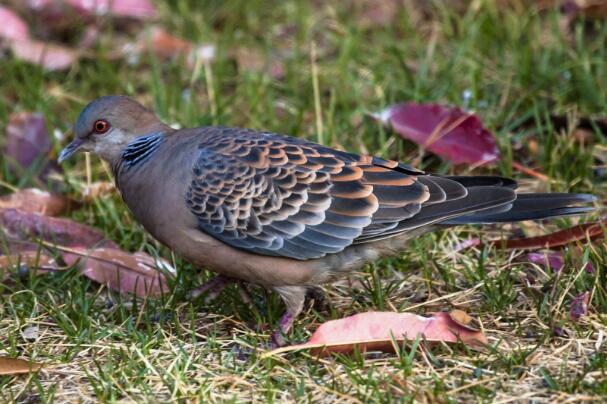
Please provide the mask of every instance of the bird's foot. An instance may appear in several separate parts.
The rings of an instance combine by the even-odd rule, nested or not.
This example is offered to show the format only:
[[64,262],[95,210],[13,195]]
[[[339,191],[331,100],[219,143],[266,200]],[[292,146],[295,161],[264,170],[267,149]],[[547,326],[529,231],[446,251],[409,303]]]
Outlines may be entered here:
[[244,282],[236,279],[227,277],[222,275],[218,275],[210,281],[191,291],[188,295],[188,300],[193,300],[206,293],[207,295],[204,300],[205,305],[216,299],[221,292],[228,286],[235,282],[238,286],[240,297],[246,305],[252,304],[252,299],[246,289]]
[[292,326],[294,322],[295,318],[294,314],[289,311],[287,311],[282,317],[279,322],[279,326],[274,330],[271,336],[269,346],[270,349],[275,349],[286,345],[287,342],[285,337]]

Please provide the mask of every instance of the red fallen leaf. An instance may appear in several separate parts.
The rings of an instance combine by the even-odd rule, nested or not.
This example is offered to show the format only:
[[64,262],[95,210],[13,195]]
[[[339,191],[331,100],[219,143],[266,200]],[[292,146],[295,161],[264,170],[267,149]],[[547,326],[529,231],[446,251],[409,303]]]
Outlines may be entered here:
[[[157,260],[149,255],[141,252],[131,254],[115,248],[100,248],[92,250],[77,248],[65,252],[63,256],[66,262],[71,265],[81,262],[83,266],[82,271],[83,275],[112,289],[124,293],[133,293],[140,297],[150,296],[155,297],[169,291],[165,272],[174,274],[175,270],[169,263],[161,259]],[[163,272],[156,268],[163,268]]]
[[568,244],[576,242],[585,242],[590,239],[590,240],[604,237],[604,228],[607,224],[607,221],[603,221],[583,224],[578,225],[546,235],[526,238],[502,240],[493,240],[489,242],[495,245],[499,248],[510,249],[538,249],[545,248],[549,249],[562,247]]
[[35,362],[27,360],[15,358],[10,358],[0,357],[0,375],[10,375],[25,374],[38,371],[42,368],[42,364]]
[[0,209],[16,209],[21,211],[40,214],[50,216],[56,216],[66,212],[75,204],[72,201],[62,195],[34,188],[28,188],[6,195],[0,196]]
[[23,112],[10,115],[6,131],[5,153],[17,162],[23,167],[28,167],[42,156],[46,155],[51,149],[51,143],[43,115],[38,113]]
[[69,7],[83,17],[91,17],[97,15],[103,15],[110,14],[115,17],[124,17],[145,20],[154,18],[158,15],[156,9],[150,0],[37,0],[29,2],[29,7],[39,12],[52,12],[57,18],[57,14],[63,12],[64,7]]
[[95,246],[117,248],[115,243],[105,238],[100,232],[93,228],[83,224],[78,223],[68,219],[45,216],[33,213],[25,212],[14,209],[4,209],[0,211],[0,227],[10,235],[19,238],[37,237],[51,243],[68,246]]
[[321,325],[314,333],[307,343],[276,349],[268,355],[295,350],[311,349],[313,354],[326,355],[332,353],[348,353],[353,351],[356,347],[362,351],[377,350],[389,352],[394,352],[393,340],[400,342],[421,337],[430,342],[447,342],[452,343],[461,341],[475,348],[479,348],[488,343],[485,336],[479,331],[469,326],[470,318],[457,312],[453,318],[451,314],[443,312],[435,313],[430,317],[425,317],[410,313],[380,312],[365,312],[341,319],[327,322]]
[[571,320],[576,322],[580,320],[582,316],[586,315],[588,311],[588,305],[590,296],[590,292],[584,292],[574,298],[571,304],[570,313]]
[[77,54],[74,50],[58,45],[50,44],[35,40],[25,39],[27,40],[11,41],[11,49],[14,56],[19,59],[30,63],[39,65],[49,71],[62,70],[68,69],[73,65],[77,58]]
[[531,262],[542,266],[546,266],[557,272],[562,270],[564,266],[564,260],[562,252],[550,252],[542,253],[532,252],[527,254],[527,259]]
[[499,153],[494,136],[484,127],[478,116],[464,112],[459,108],[436,104],[419,104],[411,102],[392,106],[373,116],[386,125],[390,126],[400,135],[426,148],[432,152],[455,163],[480,164],[491,162],[499,158]]
[[11,10],[4,6],[0,5],[0,21],[2,22],[0,25],[0,39],[13,40],[25,40],[29,38],[29,30],[26,23],[16,14]]

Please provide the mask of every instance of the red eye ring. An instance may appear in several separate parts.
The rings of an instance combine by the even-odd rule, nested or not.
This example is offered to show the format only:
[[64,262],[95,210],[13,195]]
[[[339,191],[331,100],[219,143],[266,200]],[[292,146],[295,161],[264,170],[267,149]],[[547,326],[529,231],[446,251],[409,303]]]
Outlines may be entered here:
[[96,120],[93,126],[94,132],[101,134],[102,134],[108,131],[110,126],[109,125],[107,121],[103,120]]

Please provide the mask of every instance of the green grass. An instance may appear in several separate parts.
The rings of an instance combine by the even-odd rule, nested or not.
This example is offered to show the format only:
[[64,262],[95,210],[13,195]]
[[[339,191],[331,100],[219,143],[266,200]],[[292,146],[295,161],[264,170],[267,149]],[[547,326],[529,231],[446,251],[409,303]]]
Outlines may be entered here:
[[[96,226],[127,251],[157,251],[174,262],[180,273],[165,298],[145,301],[115,294],[70,270],[45,276],[14,276],[0,286],[0,355],[25,357],[49,364],[39,375],[0,378],[0,400],[25,402],[78,400],[123,401],[179,400],[246,401],[417,401],[596,400],[607,397],[607,300],[604,239],[578,249],[570,247],[565,270],[560,275],[523,262],[524,252],[474,248],[455,253],[450,250],[458,240],[479,235],[480,228],[460,228],[420,237],[399,257],[380,261],[356,276],[325,287],[332,306],[326,311],[307,310],[297,321],[291,340],[304,341],[320,322],[367,310],[400,310],[423,314],[458,307],[479,318],[493,348],[480,354],[460,346],[407,345],[396,355],[360,354],[319,359],[304,352],[263,359],[259,356],[284,308],[277,296],[253,287],[254,306],[243,305],[236,290],[229,289],[210,305],[185,300],[188,290],[213,276],[172,255],[135,223],[117,194],[100,197],[70,216],[78,221]],[[495,167],[472,170],[514,176],[529,190],[591,192],[604,199],[607,183],[601,169],[607,156],[605,136],[596,129],[584,143],[574,140],[573,130],[555,131],[547,117],[553,114],[604,116],[607,105],[607,25],[602,22],[576,23],[564,32],[557,10],[514,9],[492,1],[473,2],[477,6],[458,11],[447,2],[403,7],[389,24],[369,26],[362,2],[246,1],[177,1],[160,4],[162,25],[176,35],[198,43],[215,43],[217,56],[209,68],[193,72],[182,59],[162,61],[145,54],[135,65],[106,58],[121,34],[106,23],[99,47],[66,73],[49,73],[10,58],[0,60],[0,134],[12,112],[33,110],[45,113],[50,131],[68,129],[85,103],[100,95],[126,93],[153,107],[164,120],[184,127],[215,124],[250,127],[305,137],[349,150],[420,162],[419,167],[440,173],[470,173],[466,168],[451,166],[386,132],[366,115],[399,101],[444,102],[476,111],[497,137],[503,157]],[[484,228],[482,238],[502,237],[519,230],[533,235],[574,224],[573,218],[553,222]],[[275,59],[284,65],[284,77],[276,80],[267,70],[249,71],[239,68],[232,55],[246,47],[268,65]],[[69,161],[60,186],[78,200],[86,181],[83,157]],[[576,324],[569,320],[569,306],[574,296],[592,290],[589,314]],[[2,158],[2,181],[19,187],[41,186],[33,171],[17,177],[9,172]],[[312,42],[316,43],[320,117],[316,115],[310,52]],[[513,159],[549,176],[549,183],[526,177],[512,168]],[[106,169],[93,157],[93,180],[109,180]],[[37,340],[26,340],[21,332],[32,325],[40,328]],[[585,258],[595,263],[593,275],[581,270]],[[537,152],[530,149],[532,139],[538,143]],[[66,141],[55,140],[56,152]],[[316,130],[321,117],[322,134]]]

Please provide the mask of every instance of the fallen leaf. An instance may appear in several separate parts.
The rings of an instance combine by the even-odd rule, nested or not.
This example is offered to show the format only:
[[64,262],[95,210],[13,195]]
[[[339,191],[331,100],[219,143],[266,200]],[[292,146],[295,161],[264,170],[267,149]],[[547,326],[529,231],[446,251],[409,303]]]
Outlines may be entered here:
[[43,269],[56,268],[58,267],[54,258],[41,252],[31,250],[29,251],[23,251],[18,254],[0,256],[0,270],[12,267],[18,264],[31,268]]
[[92,250],[77,248],[63,253],[64,259],[70,266],[79,262],[82,266],[82,274],[87,277],[99,283],[107,285],[110,289],[125,293],[132,293],[140,297],[152,296],[156,297],[169,291],[165,273],[174,274],[175,270],[169,263],[161,259],[156,259],[147,254],[140,252],[132,254],[113,248],[100,248]]
[[479,331],[479,327],[476,324],[476,320],[472,318],[469,314],[462,310],[454,309],[449,314],[450,318],[459,325],[465,328],[470,331],[477,332]]
[[70,68],[74,64],[77,59],[77,52],[71,49],[60,45],[46,43],[38,40],[26,39],[27,40],[11,41],[11,49],[15,57],[21,60],[38,65],[50,71],[63,70]]
[[10,358],[0,357],[0,375],[10,375],[25,374],[39,371],[43,365],[36,362],[15,358]]
[[10,115],[6,131],[5,150],[6,155],[9,156],[23,167],[27,168],[50,151],[52,146],[46,126],[46,123],[43,115],[38,113],[24,112]]
[[160,58],[167,59],[184,56],[189,66],[193,67],[198,59],[203,62],[208,62],[213,60],[215,56],[215,49],[213,45],[207,44],[195,45],[189,41],[175,37],[162,28],[158,27],[153,27],[141,35],[136,45],[126,52],[131,52],[130,57],[143,51],[148,51]]
[[13,40],[25,40],[29,38],[29,30],[26,23],[16,14],[11,10],[4,6],[0,5],[0,21],[3,21],[0,25],[0,39]]
[[478,165],[494,161],[499,158],[499,152],[494,136],[484,127],[478,116],[464,112],[459,108],[436,104],[421,104],[410,102],[392,106],[373,116],[384,124],[393,128],[399,135],[416,143],[432,152],[457,164],[465,163]]
[[603,221],[583,224],[578,225],[546,235],[533,237],[515,239],[499,240],[493,240],[488,243],[495,244],[498,248],[509,249],[540,249],[545,248],[549,249],[562,247],[568,244],[576,242],[585,242],[589,240],[600,238],[605,236],[604,230],[607,223],[604,219]]
[[548,252],[542,253],[532,252],[527,254],[527,259],[531,262],[551,269],[556,272],[561,271],[564,266],[564,258],[562,252]]
[[588,305],[590,296],[590,292],[584,292],[574,298],[571,304],[570,313],[571,320],[576,322],[580,320],[583,316],[587,314],[588,310]]
[[0,211],[0,227],[9,235],[21,239],[26,239],[30,237],[36,237],[48,242],[66,246],[84,246],[89,247],[93,246],[117,248],[115,243],[107,239],[97,230],[89,226],[72,221],[68,219],[45,216],[34,213],[25,212],[14,209],[5,209]]
[[362,313],[341,319],[329,321],[321,325],[313,334],[307,343],[277,349],[268,353],[268,355],[302,349],[311,349],[313,354],[326,355],[332,353],[348,353],[357,348],[363,351],[378,350],[389,352],[394,352],[393,340],[399,343],[405,340],[414,340],[419,337],[431,342],[443,342],[454,343],[460,341],[478,349],[488,343],[482,332],[461,325],[458,321],[467,321],[461,314],[456,312],[457,322],[453,319],[452,314],[443,312],[435,313],[430,317],[425,317],[410,313],[380,312],[370,312]]
[[28,188],[6,195],[0,196],[0,209],[16,209],[21,211],[40,214],[50,216],[56,216],[66,212],[76,204],[74,202],[62,195],[34,188]]

